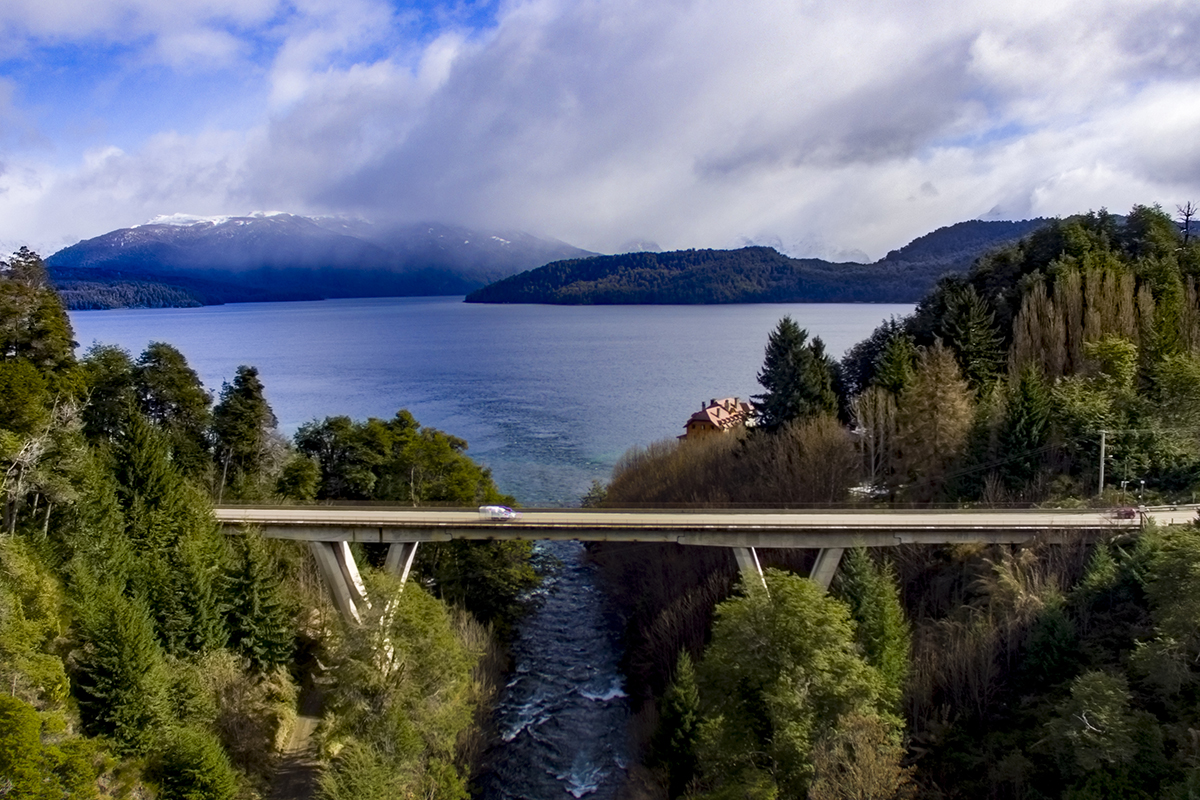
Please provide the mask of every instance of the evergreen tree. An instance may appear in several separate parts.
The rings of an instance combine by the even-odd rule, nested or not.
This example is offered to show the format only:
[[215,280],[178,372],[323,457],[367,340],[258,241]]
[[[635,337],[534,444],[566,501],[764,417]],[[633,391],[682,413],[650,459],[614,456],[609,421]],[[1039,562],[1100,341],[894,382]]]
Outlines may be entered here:
[[899,396],[914,374],[918,353],[911,337],[906,334],[900,334],[891,338],[880,354],[875,369],[872,385]]
[[14,697],[0,694],[0,794],[20,798],[29,798],[39,800],[57,800],[65,795],[48,770],[41,740],[41,722],[35,709],[28,704]]
[[247,658],[255,669],[262,672],[273,666],[288,663],[294,650],[294,639],[292,631],[292,614],[284,592],[279,572],[262,538],[254,532],[243,532],[233,538],[233,546],[236,553],[233,570],[227,579],[229,647]]
[[800,328],[789,316],[785,316],[769,336],[763,367],[757,378],[765,393],[752,398],[759,425],[769,431],[774,431],[786,423],[837,411],[837,398],[833,389],[831,362],[825,354],[823,342],[818,338],[807,342],[807,332]]
[[216,585],[221,567],[221,541],[204,498],[175,469],[166,437],[139,413],[133,411],[116,449],[115,470],[118,496],[124,510],[124,537],[137,557],[119,569],[128,576],[131,592],[147,600],[162,644],[169,654],[176,656],[223,646],[226,635]]
[[136,404],[136,395],[134,381],[134,365],[127,351],[117,346],[96,344],[85,353],[82,365],[87,401],[83,414],[85,433],[91,441],[109,441],[117,439],[121,435]]
[[679,655],[673,680],[662,697],[659,725],[652,747],[653,757],[667,772],[669,797],[675,798],[684,795],[698,768],[696,752],[700,721],[700,701],[694,665],[689,654],[684,650]]
[[520,616],[523,609],[520,600],[525,593],[537,586],[540,580],[534,565],[531,542],[517,541],[477,541],[456,540],[448,542],[422,544],[417,552],[415,567],[421,576],[432,581],[432,590],[443,600],[465,608],[477,618],[496,625],[505,633]]
[[1010,392],[1005,419],[1000,430],[1000,448],[1005,460],[999,469],[1009,490],[1019,491],[1031,483],[1047,460],[1045,447],[1048,440],[1051,409],[1051,395],[1048,387],[1035,367],[1026,367]]
[[179,607],[183,613],[182,639],[189,654],[205,653],[225,647],[229,638],[222,592],[225,585],[224,564],[225,537],[206,519],[192,518],[192,534],[181,538],[174,548],[171,561],[175,576],[176,591],[182,602]]
[[309,502],[316,499],[321,484],[321,467],[315,460],[302,454],[295,454],[285,464],[276,483],[276,493],[290,500],[302,502]]
[[128,754],[145,754],[166,717],[166,704],[162,654],[155,639],[153,623],[143,601],[126,597],[113,585],[93,585],[85,589],[77,608],[81,625],[81,650],[78,656],[78,675],[74,685],[85,728],[90,734],[110,736],[119,751]]
[[717,607],[711,643],[700,668],[700,690],[704,714],[699,752],[705,782],[721,797],[760,796],[805,797],[813,774],[812,747],[851,714],[880,715],[886,708],[880,674],[858,654],[849,609],[810,580],[768,569],[765,577],[769,592],[750,584],[747,595],[731,598]]
[[999,373],[1004,361],[1001,336],[994,323],[994,314],[971,286],[967,285],[949,294],[947,301],[946,315],[942,319],[942,334],[947,344],[953,349],[963,375],[972,389],[978,392]]
[[209,732],[192,728],[180,728],[169,734],[163,747],[151,760],[146,776],[158,786],[160,799],[165,800],[231,800],[237,795],[238,783],[236,774],[218,740]]
[[[19,358],[0,362],[0,429],[16,437],[14,443],[26,440],[44,428],[50,417],[51,396],[47,382],[40,372],[29,361]],[[11,449],[0,446],[0,450]]]
[[901,601],[893,567],[888,561],[882,566],[876,563],[865,548],[853,548],[845,553],[838,574],[837,592],[847,602],[856,624],[856,638],[867,662],[878,670],[884,681],[884,698],[893,712],[899,712],[909,669],[910,630]]
[[256,478],[264,462],[269,435],[278,422],[264,395],[264,388],[256,368],[244,365],[238,367],[233,383],[223,383],[219,403],[213,408],[213,430],[216,441],[217,468],[222,486],[243,487]]
[[180,351],[167,343],[155,342],[149,345],[139,358],[134,375],[137,386],[137,396],[142,412],[166,433],[172,448],[175,463],[184,475],[199,476],[208,466],[208,430],[210,422],[211,397]]
[[73,333],[69,319],[50,282],[44,264],[39,256],[23,247],[6,261],[0,259],[0,360],[23,358],[39,369],[56,388],[66,388],[69,372],[75,363]]
[[906,335],[904,321],[892,317],[877,327],[868,338],[858,343],[847,352],[839,364],[845,390],[850,397],[859,394],[877,382],[876,375],[884,352],[897,336]]

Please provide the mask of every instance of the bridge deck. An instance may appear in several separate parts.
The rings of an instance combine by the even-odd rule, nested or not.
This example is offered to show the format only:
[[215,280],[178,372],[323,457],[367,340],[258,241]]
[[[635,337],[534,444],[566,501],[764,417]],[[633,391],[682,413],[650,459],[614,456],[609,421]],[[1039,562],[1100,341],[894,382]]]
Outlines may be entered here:
[[[819,548],[929,543],[978,542],[1009,543],[1087,533],[1107,533],[1140,527],[1141,519],[1119,519],[1110,512],[1062,510],[900,511],[625,511],[557,510],[524,512],[519,519],[504,521],[483,520],[476,510],[459,510],[324,506],[248,507],[217,507],[217,519],[227,526],[256,525],[267,537],[314,541],[341,541],[383,543],[464,539],[550,539],[600,541],[657,542],[734,547]],[[1196,520],[1196,506],[1149,510],[1147,516],[1164,525]]]

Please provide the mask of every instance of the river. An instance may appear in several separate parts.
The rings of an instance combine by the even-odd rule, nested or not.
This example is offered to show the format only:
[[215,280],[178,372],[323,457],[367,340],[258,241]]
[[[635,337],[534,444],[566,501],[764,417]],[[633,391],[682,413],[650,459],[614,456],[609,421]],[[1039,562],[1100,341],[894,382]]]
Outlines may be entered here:
[[[607,480],[616,461],[627,448],[678,435],[689,415],[710,398],[754,395],[768,333],[786,313],[822,340],[834,358],[865,337],[884,319],[912,311],[908,305],[780,304],[713,306],[603,306],[467,305],[458,298],[389,298],[171,309],[72,312],[71,319],[83,350],[93,342],[120,345],[136,356],[150,341],[167,341],[180,349],[214,395],[241,363],[257,366],[283,432],[290,435],[304,422],[333,415],[389,417],[405,407],[422,423],[467,439],[472,457],[491,468],[500,488],[527,505],[573,505],[594,479]],[[578,542],[539,543],[558,563],[532,601],[534,610],[519,626],[513,648],[515,670],[501,696],[496,719],[501,740],[491,752],[483,786],[487,800],[614,798],[629,761],[624,730],[629,713],[620,672],[620,624],[597,587],[593,569]]]

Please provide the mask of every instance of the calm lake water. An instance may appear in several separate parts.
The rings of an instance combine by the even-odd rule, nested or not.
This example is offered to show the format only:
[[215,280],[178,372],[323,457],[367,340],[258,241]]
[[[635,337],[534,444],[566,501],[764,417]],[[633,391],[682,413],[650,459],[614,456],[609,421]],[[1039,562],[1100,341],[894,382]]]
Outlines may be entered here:
[[290,435],[304,422],[332,415],[391,418],[401,407],[410,410],[420,423],[467,439],[471,456],[490,467],[501,489],[527,505],[573,504],[595,479],[607,480],[615,462],[628,448],[679,435],[688,416],[711,398],[755,395],[768,334],[786,313],[825,342],[828,352],[837,358],[890,316],[910,313],[910,305],[862,304],[769,304],[706,306],[564,306],[464,304],[461,297],[330,300],[320,302],[243,304],[185,309],[149,309],[71,312],[81,352],[95,342],[120,345],[136,356],[152,341],[166,341],[180,349],[214,395],[242,363],[257,366],[283,433]]

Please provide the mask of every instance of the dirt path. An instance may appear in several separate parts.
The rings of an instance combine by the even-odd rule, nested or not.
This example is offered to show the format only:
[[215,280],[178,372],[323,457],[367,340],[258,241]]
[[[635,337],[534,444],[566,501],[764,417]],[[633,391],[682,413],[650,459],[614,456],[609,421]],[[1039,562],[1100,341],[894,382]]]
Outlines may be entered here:
[[283,749],[282,757],[273,782],[270,800],[312,800],[316,794],[319,767],[313,735],[320,718],[323,701],[323,693],[319,687],[310,684],[302,691],[299,701],[299,712],[288,740]]

